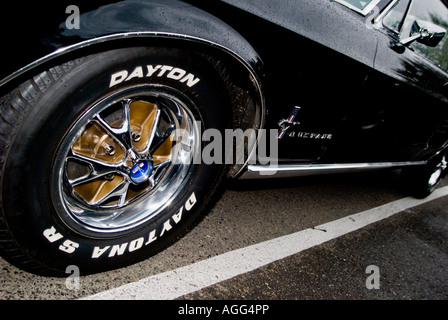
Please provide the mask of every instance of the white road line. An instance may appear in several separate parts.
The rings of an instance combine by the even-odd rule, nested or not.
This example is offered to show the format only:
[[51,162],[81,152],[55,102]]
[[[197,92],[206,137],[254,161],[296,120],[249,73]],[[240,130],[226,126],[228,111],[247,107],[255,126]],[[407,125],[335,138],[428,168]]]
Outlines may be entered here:
[[84,298],[88,300],[171,300],[243,274],[334,239],[394,215],[398,213],[444,196],[448,195],[448,186],[437,190],[426,199],[405,198],[365,211],[289,235],[278,238],[233,251],[177,269],[156,275]]

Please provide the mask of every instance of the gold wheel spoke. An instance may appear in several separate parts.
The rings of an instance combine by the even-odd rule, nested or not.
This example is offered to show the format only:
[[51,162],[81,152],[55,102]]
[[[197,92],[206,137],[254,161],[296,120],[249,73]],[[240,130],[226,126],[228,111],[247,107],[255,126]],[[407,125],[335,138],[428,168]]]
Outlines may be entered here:
[[143,101],[134,101],[129,105],[130,111],[130,121],[132,142],[134,149],[138,152],[143,154],[148,152],[150,146],[156,132],[160,119],[160,115],[161,113],[157,106],[151,103]]
[[174,133],[172,133],[166,137],[162,143],[158,144],[157,148],[155,149],[154,153],[152,153],[154,165],[164,162],[171,159],[172,155],[173,141]]
[[67,160],[72,160],[86,164],[90,171],[87,175],[85,175],[71,179],[69,177],[69,183],[74,187],[95,180],[104,176],[112,174],[117,173],[119,165],[105,162],[101,160],[94,158],[88,157],[81,154],[76,153],[71,150],[71,154],[67,157]]
[[160,148],[161,149],[162,149],[166,155],[169,148],[169,153],[171,153],[173,134],[175,130],[175,125],[171,124],[168,129],[157,137],[157,142],[151,147],[150,152],[153,155],[158,153]]
[[120,128],[114,128],[108,123],[97,113],[91,121],[96,123],[104,129],[110,137],[117,141],[124,147],[126,151],[133,149],[131,136],[130,113],[130,104],[133,102],[130,100],[124,100],[122,108],[123,116],[123,120]]
[[129,183],[123,177],[119,176],[114,176],[112,180],[102,179],[98,179],[78,186],[74,188],[74,191],[84,199],[89,205],[94,206],[99,206],[105,203],[109,200],[116,197],[118,198],[118,202],[120,205],[124,205],[126,198],[127,192],[129,187]]

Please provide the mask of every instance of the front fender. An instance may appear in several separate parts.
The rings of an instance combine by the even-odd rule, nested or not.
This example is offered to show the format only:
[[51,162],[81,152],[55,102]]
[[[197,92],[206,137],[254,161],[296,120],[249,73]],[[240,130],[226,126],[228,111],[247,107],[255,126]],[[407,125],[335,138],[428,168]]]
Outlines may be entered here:
[[[239,33],[223,22],[212,15],[183,1],[175,0],[130,0],[107,4],[93,10],[83,13],[83,5],[78,6],[81,12],[80,19],[80,27],[76,29],[67,29],[65,21],[61,21],[61,5],[58,4],[58,15],[49,12],[33,13],[37,17],[45,15],[45,19],[59,19],[51,23],[47,21],[44,25],[46,30],[40,33],[31,30],[24,34],[16,35],[8,33],[9,37],[8,41],[13,48],[20,48],[13,52],[9,51],[5,53],[3,64],[0,70],[0,89],[12,81],[16,82],[29,75],[31,71],[67,54],[90,50],[96,52],[100,51],[106,48],[114,47],[113,40],[119,46],[127,40],[146,45],[150,45],[161,39],[167,39],[198,44],[215,49],[232,57],[245,67],[257,77],[261,73],[262,65],[261,59],[252,47]],[[48,37],[47,32],[52,29],[58,31]],[[12,24],[8,21],[1,24],[5,27]],[[27,44],[31,44],[32,48],[25,49]],[[20,45],[17,41],[20,36]],[[17,55],[20,50],[23,54]],[[17,69],[10,70],[12,66]]]
[[[58,26],[59,30],[53,35],[39,39],[39,46],[32,51],[37,53],[18,69],[7,75],[0,82],[0,97],[18,85],[34,76],[40,72],[60,63],[90,54],[127,46],[149,46],[156,45],[187,46],[219,58],[224,58],[224,62],[230,73],[236,80],[244,79],[241,92],[244,92],[244,97],[233,103],[235,110],[239,108],[238,103],[247,105],[249,100],[254,107],[250,117],[244,114],[244,119],[239,119],[243,129],[260,129],[264,127],[266,110],[264,92],[262,85],[263,65],[261,59],[249,43],[235,30],[220,20],[204,11],[186,2],[175,0],[128,0],[104,5],[90,11],[82,13],[82,5],[78,6],[81,12],[79,28],[68,29],[65,21],[50,25],[50,27]],[[235,177],[241,173],[245,166],[234,166],[231,175]],[[13,64],[17,66],[17,58]],[[1,68],[2,72],[8,68]],[[35,39],[29,39],[36,43]]]

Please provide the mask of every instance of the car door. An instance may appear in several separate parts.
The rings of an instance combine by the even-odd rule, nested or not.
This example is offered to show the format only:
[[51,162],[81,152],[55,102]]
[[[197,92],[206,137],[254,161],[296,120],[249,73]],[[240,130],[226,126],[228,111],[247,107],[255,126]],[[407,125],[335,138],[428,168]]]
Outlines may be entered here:
[[[373,72],[366,83],[371,100],[375,102],[372,112],[377,118],[373,134],[363,133],[369,143],[363,144],[370,149],[369,153],[372,159],[405,161],[412,160],[424,160],[445,144],[448,136],[448,97],[446,88],[448,84],[448,36],[444,33],[448,26],[448,8],[447,1],[437,0],[402,0],[391,2],[388,10],[378,17],[376,27],[380,33]],[[424,40],[419,32],[423,32]]]
[[246,14],[238,16],[239,10],[226,15],[224,10],[219,12],[220,16],[240,32],[254,47],[264,61],[266,78],[265,86],[268,104],[266,127],[279,130],[279,157],[281,162],[296,162],[333,161],[324,157],[330,149],[337,151],[339,136],[339,130],[354,101],[360,99],[362,85],[366,76],[373,64],[377,42],[375,33],[365,27],[363,11],[371,8],[371,4],[378,4],[378,0],[363,1],[358,5],[353,1],[307,0],[260,0],[248,1],[224,0],[222,1],[242,10]]

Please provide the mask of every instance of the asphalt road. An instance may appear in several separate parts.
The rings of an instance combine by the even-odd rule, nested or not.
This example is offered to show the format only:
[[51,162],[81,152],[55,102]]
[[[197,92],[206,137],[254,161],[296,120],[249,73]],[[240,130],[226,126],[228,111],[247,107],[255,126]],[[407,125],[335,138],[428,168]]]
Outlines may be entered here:
[[[63,278],[48,278],[36,276],[17,269],[0,258],[0,300],[70,300],[90,298],[108,291],[174,270],[174,274],[181,274],[181,269],[208,260],[225,261],[226,253],[289,235],[402,199],[406,197],[401,190],[396,171],[377,172],[309,177],[285,180],[241,181],[229,185],[217,204],[202,222],[184,238],[163,252],[145,261],[129,267],[96,275],[82,276],[70,282]],[[446,300],[448,296],[448,195],[414,207],[401,210],[393,216],[284,258],[238,274],[225,281],[218,281],[204,288],[198,284],[191,284],[195,289],[174,298],[180,301],[232,300]],[[221,270],[219,266],[207,273],[215,272],[217,277],[226,269],[225,262]],[[175,287],[182,286],[174,281],[171,285]]]

